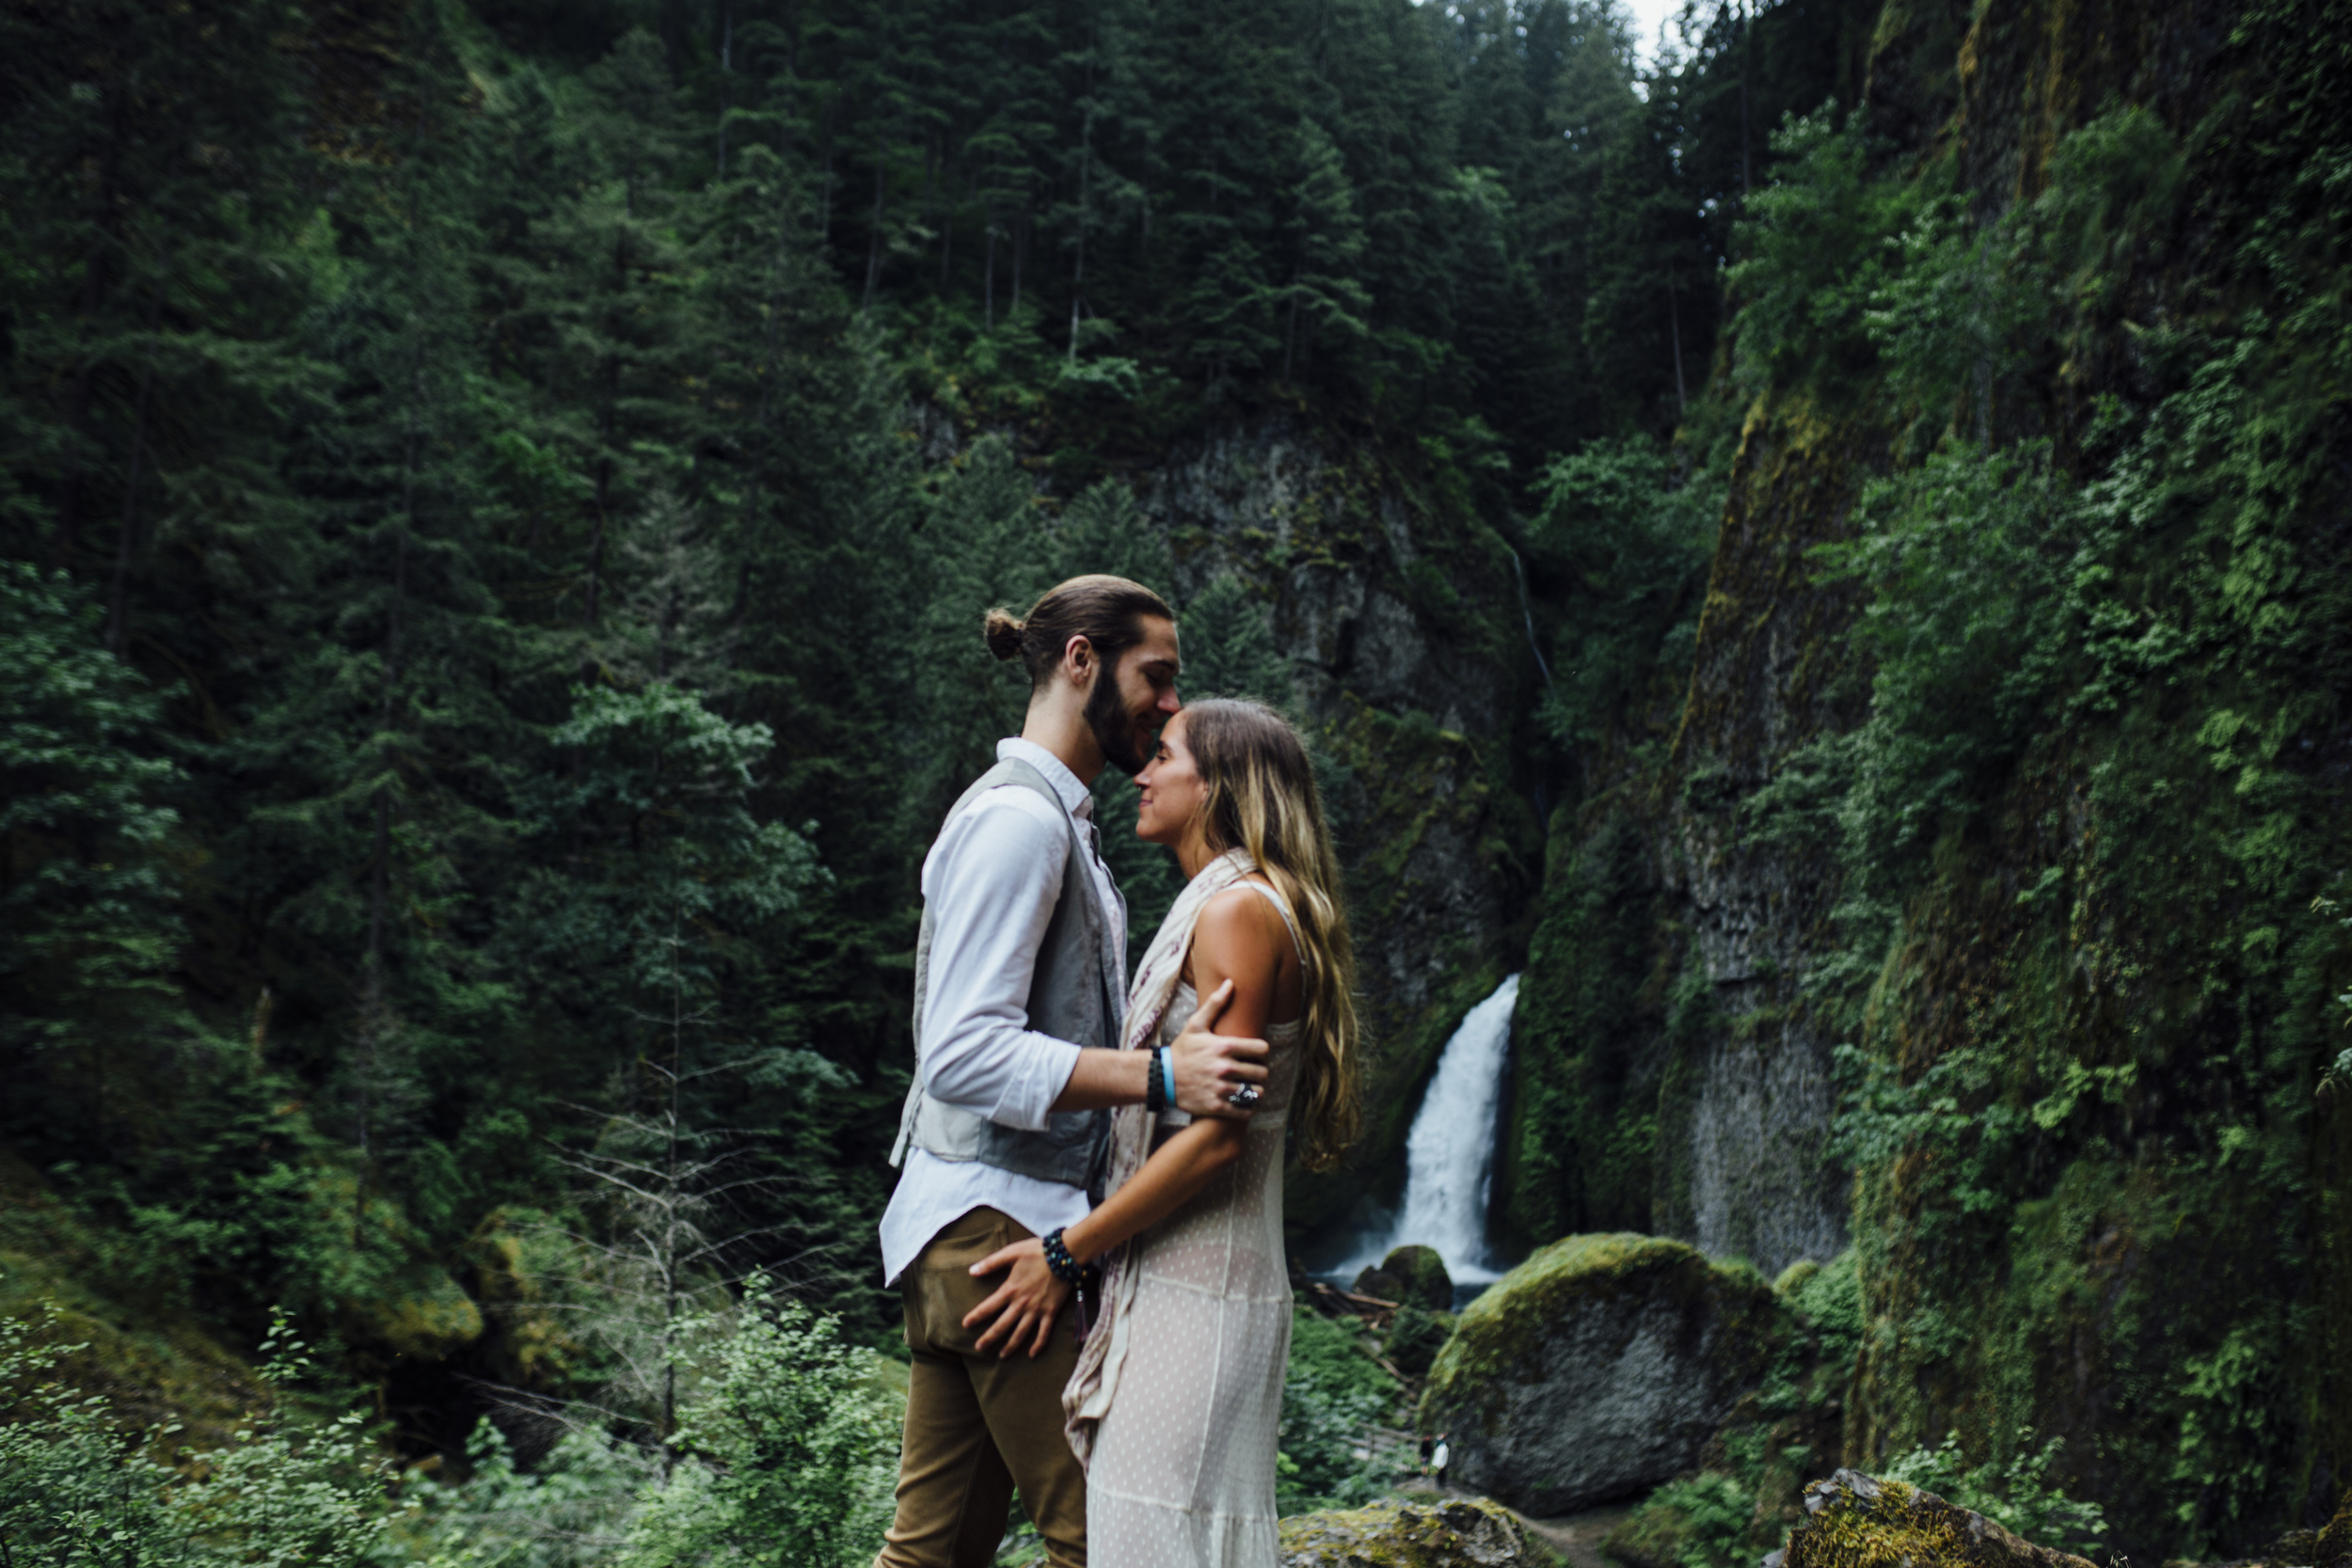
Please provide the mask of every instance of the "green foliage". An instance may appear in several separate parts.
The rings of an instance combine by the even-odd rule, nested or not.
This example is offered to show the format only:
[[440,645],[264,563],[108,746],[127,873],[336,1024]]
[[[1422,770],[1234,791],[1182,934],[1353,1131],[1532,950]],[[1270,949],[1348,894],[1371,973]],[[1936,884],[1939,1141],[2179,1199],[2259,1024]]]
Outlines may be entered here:
[[1907,229],[1918,193],[1909,182],[1870,180],[1868,155],[1858,119],[1840,115],[1834,102],[1803,116],[1790,115],[1772,135],[1771,148],[1781,161],[1770,183],[1752,194],[1740,231],[1740,259],[1729,270],[1728,280],[1738,313],[1734,338],[1735,383],[1751,393],[1771,386],[1839,390],[1862,383],[1877,362],[1868,316],[1883,302],[1899,235]]
[[754,1277],[729,1320],[699,1319],[687,1331],[709,1338],[695,1369],[702,1385],[673,1439],[680,1463],[635,1517],[617,1560],[626,1567],[662,1568],[672,1564],[779,1561],[807,1568],[849,1568],[871,1560],[889,1521],[896,1481],[900,1410],[884,1392],[877,1354],[841,1342],[838,1324],[774,1293],[764,1277]]
[[1424,1376],[1452,1330],[1447,1315],[1430,1310],[1418,1302],[1407,1301],[1399,1307],[1384,1338],[1383,1349],[1387,1361],[1409,1377]]
[[609,1561],[620,1547],[640,1498],[653,1485],[654,1466],[645,1453],[591,1425],[568,1427],[528,1471],[517,1466],[506,1437],[486,1418],[477,1423],[464,1446],[468,1475],[455,1484],[413,1470],[400,1482],[400,1509],[372,1559],[377,1568],[421,1564],[434,1568],[577,1568]]
[[2010,1462],[1968,1467],[1955,1433],[1948,1433],[1937,1447],[1922,1446],[1893,1459],[1879,1472],[1882,1478],[1910,1484],[1961,1507],[1979,1512],[2033,1543],[2082,1556],[2100,1550],[2107,1528],[2098,1503],[2074,1500],[2048,1473],[2064,1442],[2054,1436],[2037,1449],[2031,1446],[2031,1430],[2019,1432]]
[[1832,1389],[1841,1389],[1850,1378],[1865,1335],[1864,1308],[1857,1256],[1851,1247],[1827,1263],[1811,1269],[1785,1293],[1812,1330],[1825,1383]]
[[165,847],[179,815],[162,801],[182,770],[155,752],[161,703],[143,678],[97,646],[99,613],[92,594],[60,576],[50,578],[24,562],[0,562],[0,844],[7,846],[5,879],[0,881],[0,1026],[9,1046],[45,1057],[72,1052],[73,1063],[45,1062],[35,1071],[42,1078],[90,1069],[90,1047],[113,1031],[172,1027],[179,1008],[168,975],[184,942]]
[[1555,638],[1541,718],[1554,737],[1571,745],[1599,742],[1658,675],[1686,671],[1693,649],[1699,599],[1724,496],[1717,476],[1677,474],[1671,454],[1657,442],[1639,436],[1593,442],[1549,464],[1534,487],[1541,505],[1528,531],[1530,562],[1563,628]]
[[[48,1376],[75,1347],[56,1343],[56,1308],[50,1307],[47,1334],[30,1318],[0,1319],[0,1549],[24,1568],[105,1568],[132,1562],[229,1568],[348,1568],[361,1560],[384,1522],[372,1496],[381,1470],[369,1455],[362,1413],[354,1410],[315,1428],[278,1411],[250,1416],[223,1448],[192,1454],[171,1441],[183,1427],[167,1420],[145,1432],[125,1432],[106,1395],[87,1395]],[[264,1340],[264,1372],[281,1406],[294,1401],[293,1384],[310,1364],[281,1314]]]
[[681,1323],[687,1347],[681,1419],[664,1449],[616,1441],[589,1407],[575,1409],[554,1446],[525,1469],[517,1465],[506,1438],[485,1418],[466,1445],[469,1473],[455,1483],[416,1471],[404,1480],[391,1530],[374,1558],[380,1568],[417,1564],[445,1568],[571,1568],[589,1563],[660,1564],[731,1562],[750,1559],[830,1567],[870,1561],[890,1513],[901,1408],[882,1358],[842,1339],[840,1320],[808,1310],[755,1275],[738,1304]]
[[1386,1491],[1401,1475],[1397,1458],[1375,1429],[1389,1418],[1401,1390],[1372,1358],[1361,1328],[1352,1321],[1327,1318],[1303,1304],[1294,1310],[1291,1353],[1285,1378],[1278,1459],[1278,1507],[1286,1515],[1327,1508],[1360,1505]]
[[1669,1482],[1654,1491],[1636,1513],[1609,1538],[1612,1551],[1627,1560],[1657,1568],[1728,1568],[1756,1555],[1746,1543],[1756,1507],[1754,1497],[1736,1477],[1712,1471]]

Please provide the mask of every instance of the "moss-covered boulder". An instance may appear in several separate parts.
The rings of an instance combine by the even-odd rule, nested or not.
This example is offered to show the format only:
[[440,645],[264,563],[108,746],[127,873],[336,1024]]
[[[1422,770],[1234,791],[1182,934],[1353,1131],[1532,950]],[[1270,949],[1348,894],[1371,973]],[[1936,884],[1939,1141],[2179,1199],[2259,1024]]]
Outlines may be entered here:
[[1484,1498],[1450,1498],[1426,1502],[1384,1502],[1358,1510],[1314,1513],[1283,1520],[1279,1528],[1279,1560],[1283,1568],[1549,1568],[1555,1560],[1510,1511]]
[[1881,1481],[1842,1468],[1827,1480],[1809,1484],[1803,1498],[1807,1519],[1789,1533],[1787,1546],[1764,1559],[1765,1568],[2092,1568],[2087,1560],[2032,1544],[1981,1515],[1900,1482]]
[[1452,1439],[1452,1480],[1534,1514],[1559,1513],[1633,1494],[1696,1467],[1706,1444],[1796,1326],[1779,1297],[1752,1269],[1715,1262],[1684,1243],[1632,1233],[1569,1237],[1539,1251],[1467,1307],[1431,1370],[1419,1416],[1422,1429]]
[[2330,1523],[2320,1531],[2310,1560],[2314,1568],[2352,1568],[2352,1488],[2347,1488]]
[[1360,1272],[1353,1287],[1358,1293],[1402,1304],[1414,1303],[1435,1313],[1452,1310],[1454,1285],[1440,1255],[1431,1246],[1412,1244],[1393,1248],[1378,1265]]

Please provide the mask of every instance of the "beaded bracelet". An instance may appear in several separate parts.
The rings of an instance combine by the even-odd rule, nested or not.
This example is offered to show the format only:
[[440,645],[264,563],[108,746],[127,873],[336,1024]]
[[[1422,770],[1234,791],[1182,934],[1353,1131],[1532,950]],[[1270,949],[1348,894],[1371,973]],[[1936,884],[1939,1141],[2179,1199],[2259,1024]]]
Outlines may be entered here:
[[1164,1101],[1168,1109],[1177,1109],[1176,1083],[1171,1047],[1161,1047],[1159,1066],[1165,1073]]
[[1057,1227],[1043,1237],[1041,1243],[1044,1260],[1055,1278],[1074,1288],[1082,1284],[1086,1272],[1069,1251],[1063,1238],[1064,1227]]
[[1145,1107],[1149,1114],[1156,1116],[1167,1108],[1168,1101],[1162,1073],[1167,1048],[1161,1047],[1152,1050],[1147,1067],[1147,1079]]

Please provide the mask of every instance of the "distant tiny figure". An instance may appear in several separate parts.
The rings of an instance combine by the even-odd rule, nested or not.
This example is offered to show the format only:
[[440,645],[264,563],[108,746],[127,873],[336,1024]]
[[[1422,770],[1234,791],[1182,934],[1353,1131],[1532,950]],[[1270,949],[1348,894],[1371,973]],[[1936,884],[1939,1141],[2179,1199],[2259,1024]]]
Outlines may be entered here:
[[1447,1433],[1439,1433],[1430,1453],[1428,1464],[1428,1473],[1438,1487],[1443,1488],[1450,1459],[1450,1446]]

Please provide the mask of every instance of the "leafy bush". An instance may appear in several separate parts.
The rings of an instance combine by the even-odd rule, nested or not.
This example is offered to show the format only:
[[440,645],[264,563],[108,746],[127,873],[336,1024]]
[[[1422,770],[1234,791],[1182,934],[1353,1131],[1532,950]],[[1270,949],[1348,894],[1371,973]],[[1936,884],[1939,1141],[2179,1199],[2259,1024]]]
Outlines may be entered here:
[[[44,1326],[54,1334],[58,1316],[53,1307],[46,1323],[0,1318],[0,1559],[15,1568],[340,1568],[358,1562],[382,1526],[382,1506],[371,1494],[381,1468],[366,1454],[361,1413],[353,1410],[321,1426],[301,1425],[274,1412],[252,1419],[222,1449],[192,1454],[169,1441],[183,1429],[177,1421],[126,1433],[106,1394],[80,1395],[45,1375],[79,1347],[41,1342]],[[285,1396],[310,1361],[280,1315],[264,1344],[263,1376]]]
[[1745,1540],[1756,1513],[1754,1497],[1738,1479],[1709,1471],[1660,1486],[1606,1541],[1608,1552],[1641,1568],[1732,1568],[1753,1562],[1756,1555]]
[[1300,1307],[1294,1311],[1292,1348],[1285,1381],[1278,1461],[1278,1507],[1284,1515],[1368,1502],[1398,1480],[1402,1469],[1376,1428],[1399,1391],[1396,1384],[1370,1357],[1359,1328]]
[[644,1452],[591,1425],[569,1431],[527,1471],[518,1467],[507,1439],[486,1418],[478,1424],[466,1446],[471,1473],[462,1483],[448,1483],[418,1471],[402,1483],[404,1508],[374,1556],[379,1568],[422,1563],[435,1568],[582,1568],[608,1560],[622,1543],[641,1495],[655,1478],[655,1465]]
[[697,1369],[702,1384],[681,1418],[672,1444],[679,1458],[665,1485],[649,1494],[617,1560],[626,1568],[663,1568],[687,1564],[770,1563],[800,1568],[849,1568],[872,1560],[890,1517],[899,1441],[899,1411],[885,1390],[878,1354],[842,1341],[837,1323],[773,1292],[765,1277],[753,1277],[740,1306],[727,1318],[699,1318],[689,1329],[707,1341]]
[[1409,1301],[1399,1308],[1386,1336],[1384,1349],[1390,1363],[1409,1376],[1424,1376],[1452,1332],[1449,1320]]
[[2086,1556],[2099,1547],[2107,1528],[2099,1504],[2071,1499],[2048,1474],[2064,1443],[2055,1436],[2037,1449],[2030,1448],[2031,1429],[2020,1430],[2016,1453],[2007,1462],[1967,1466],[1955,1433],[1947,1433],[1942,1444],[1931,1449],[1924,1445],[1895,1460],[1882,1473],[1882,1479],[1902,1481],[1982,1514],[2034,1543]]
[[1812,1326],[1818,1341],[1822,1364],[1830,1370],[1833,1386],[1848,1377],[1864,1337],[1865,1327],[1857,1254],[1849,1247],[1829,1263],[1810,1272],[1788,1291],[1788,1299]]

